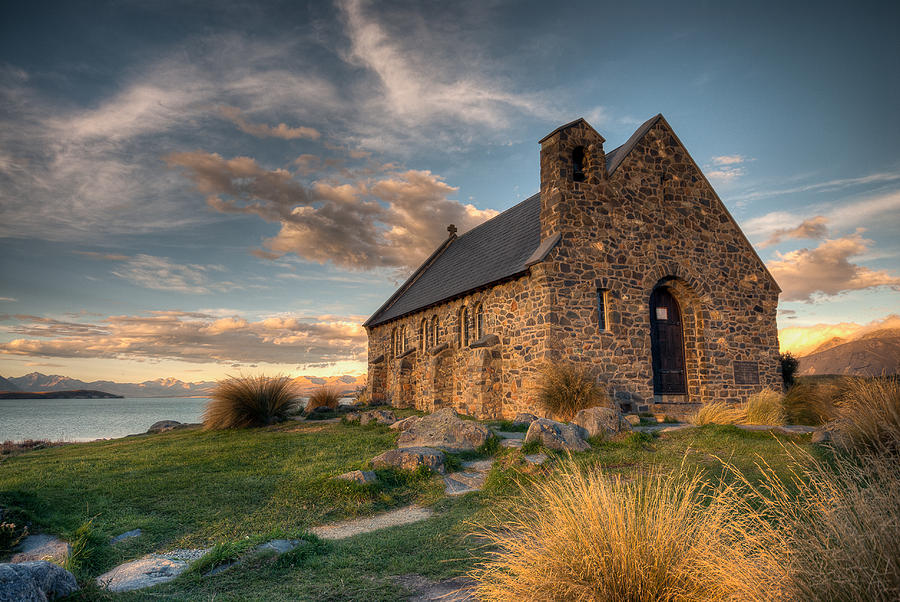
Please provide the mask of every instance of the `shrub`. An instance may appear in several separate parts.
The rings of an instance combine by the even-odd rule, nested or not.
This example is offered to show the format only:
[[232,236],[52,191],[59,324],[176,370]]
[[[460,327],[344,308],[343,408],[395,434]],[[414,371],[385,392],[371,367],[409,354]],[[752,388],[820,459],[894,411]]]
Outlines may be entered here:
[[537,389],[538,401],[545,411],[555,417],[567,421],[572,419],[579,410],[602,405],[611,406],[611,402],[608,395],[597,383],[587,368],[573,364],[560,363],[562,364],[547,364],[542,370]]
[[856,378],[847,381],[839,402],[837,419],[832,423],[838,443],[846,448],[896,454],[900,453],[900,380],[896,377],[870,379]]
[[726,402],[720,402],[716,401],[703,405],[696,413],[688,418],[688,422],[695,425],[700,426],[712,424],[725,425],[731,425],[741,423],[744,417],[740,408]]
[[251,376],[230,377],[219,382],[212,391],[211,400],[207,405],[203,417],[204,428],[211,429],[244,428],[270,425],[285,420],[298,405],[299,399],[296,387],[291,379],[285,376],[269,377],[261,375]]
[[21,526],[11,522],[0,522],[0,556],[4,555],[10,552],[28,535],[28,531],[27,527]]
[[308,401],[305,410],[308,414],[317,408],[327,408],[333,410],[338,408],[340,396],[337,390],[331,387],[323,386],[313,392]]
[[795,385],[795,375],[799,367],[799,359],[793,356],[791,351],[779,354],[780,369],[785,389]]
[[750,396],[742,409],[744,413],[743,421],[750,424],[775,425],[783,425],[786,421],[786,414],[783,405],[783,394],[769,389],[765,389]]
[[787,419],[791,424],[820,425],[837,418],[836,400],[840,394],[840,387],[833,383],[815,383],[799,381],[789,388],[783,399],[783,404]]
[[780,573],[765,562],[768,557],[752,557],[753,548],[732,544],[735,523],[727,501],[731,490],[710,488],[698,475],[638,476],[633,482],[604,474],[598,469],[581,471],[570,460],[560,477],[535,484],[534,489],[523,489],[523,496],[502,516],[501,527],[482,533],[496,549],[469,574],[478,582],[477,593],[481,600],[691,600],[765,598],[775,590],[772,578]]

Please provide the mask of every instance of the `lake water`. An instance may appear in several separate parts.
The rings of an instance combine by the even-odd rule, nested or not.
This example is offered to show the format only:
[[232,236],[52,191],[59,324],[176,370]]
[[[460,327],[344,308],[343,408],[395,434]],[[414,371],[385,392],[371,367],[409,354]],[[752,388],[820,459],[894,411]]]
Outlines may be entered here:
[[208,398],[127,398],[116,399],[0,399],[0,442],[11,440],[38,439],[78,441],[120,437],[131,434],[143,433],[156,421],[169,419],[187,423],[199,423]]

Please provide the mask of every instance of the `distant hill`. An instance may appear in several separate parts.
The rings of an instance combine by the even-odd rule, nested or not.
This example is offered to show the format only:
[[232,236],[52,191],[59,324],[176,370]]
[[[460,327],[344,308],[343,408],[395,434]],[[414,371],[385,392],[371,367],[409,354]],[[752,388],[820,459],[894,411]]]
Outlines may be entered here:
[[800,358],[799,375],[819,375],[832,374],[852,376],[875,376],[900,374],[900,328],[878,330],[850,339],[835,337],[818,346],[813,352]]
[[[198,397],[207,396],[210,388],[217,384],[213,381],[187,382],[172,378],[164,378],[136,383],[119,383],[111,381],[97,381],[87,382],[60,375],[50,375],[34,372],[20,377],[0,378],[0,390],[17,391],[50,391],[99,390],[126,397]],[[348,396],[366,383],[366,376],[341,375],[328,377],[302,376],[294,379],[302,394],[306,395],[320,387],[326,385],[336,388],[343,395]]]
[[115,398],[122,398],[122,396],[108,393],[102,391],[78,389],[80,390],[49,391],[41,392],[5,391],[0,391],[0,399],[92,399]]
[[0,376],[0,391],[16,391],[20,390],[16,385],[7,379]]

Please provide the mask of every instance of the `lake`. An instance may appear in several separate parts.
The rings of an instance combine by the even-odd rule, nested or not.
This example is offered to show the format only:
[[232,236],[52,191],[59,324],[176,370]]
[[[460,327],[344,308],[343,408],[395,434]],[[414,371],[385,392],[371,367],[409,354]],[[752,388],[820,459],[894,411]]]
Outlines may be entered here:
[[208,398],[127,398],[120,399],[0,399],[0,442],[9,440],[38,439],[73,441],[83,441],[104,438],[113,438],[145,432],[155,422],[168,419],[189,423],[199,422]]

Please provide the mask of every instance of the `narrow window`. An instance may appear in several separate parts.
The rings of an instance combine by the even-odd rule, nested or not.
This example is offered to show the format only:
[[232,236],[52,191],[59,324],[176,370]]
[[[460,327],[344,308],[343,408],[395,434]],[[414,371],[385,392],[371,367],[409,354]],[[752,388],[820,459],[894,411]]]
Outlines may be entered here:
[[439,326],[438,317],[435,315],[432,319],[431,326],[432,342],[432,346],[437,346],[439,343]]
[[407,340],[406,327],[401,325],[400,330],[400,338],[399,347],[400,347],[399,351],[401,354],[405,352],[407,348]]
[[423,318],[421,321],[419,334],[420,346],[421,351],[424,353],[428,346],[427,342],[428,334],[428,324],[427,319]]
[[396,327],[391,330],[390,349],[390,353],[391,357],[395,357],[397,354],[397,331]]
[[600,331],[606,331],[609,329],[608,316],[608,289],[598,289],[597,297],[598,309],[598,327]]
[[459,346],[462,347],[468,344],[469,333],[468,314],[467,309],[464,305],[459,312]]
[[475,318],[475,331],[474,336],[475,340],[480,340],[484,335],[484,318],[483,305],[479,304],[476,309]]
[[585,181],[584,165],[585,159],[585,151],[583,146],[579,146],[574,149],[572,154],[573,170],[573,180],[576,182],[581,182]]

